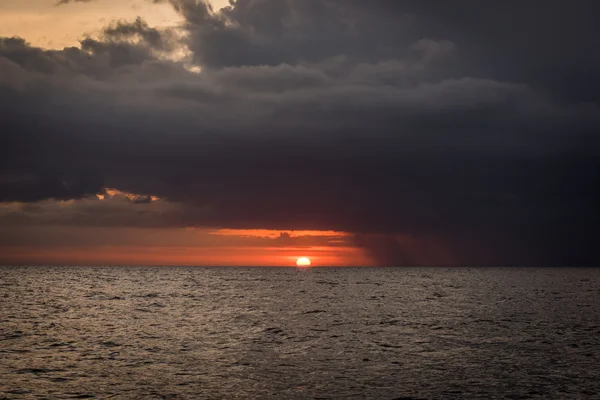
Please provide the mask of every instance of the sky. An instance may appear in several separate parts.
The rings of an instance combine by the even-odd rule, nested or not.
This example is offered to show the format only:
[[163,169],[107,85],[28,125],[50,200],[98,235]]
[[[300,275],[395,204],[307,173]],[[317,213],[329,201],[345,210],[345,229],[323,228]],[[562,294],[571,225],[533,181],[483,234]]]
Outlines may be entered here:
[[600,11],[597,1],[511,0],[489,4],[476,0],[438,1],[377,0],[245,0],[208,2],[193,0],[3,0],[0,9],[0,264],[137,265],[228,265],[293,266],[297,257],[308,256],[316,266],[600,266],[596,235],[600,226],[600,33],[595,17]]

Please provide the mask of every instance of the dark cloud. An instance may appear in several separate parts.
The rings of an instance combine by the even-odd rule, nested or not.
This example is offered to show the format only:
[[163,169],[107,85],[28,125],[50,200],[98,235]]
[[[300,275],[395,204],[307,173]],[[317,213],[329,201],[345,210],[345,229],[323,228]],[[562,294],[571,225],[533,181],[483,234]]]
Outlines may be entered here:
[[594,16],[600,12],[600,5],[592,0],[574,2],[534,0],[525,6],[516,1],[507,1],[493,7],[476,0],[463,0],[442,5],[438,0],[413,1],[395,0],[358,1],[324,0],[297,0],[275,1],[237,0],[235,5],[216,13],[203,1],[169,0],[186,20],[185,28],[190,32],[189,44],[199,62],[207,66],[273,65],[318,60],[341,54],[352,60],[389,60],[405,54],[411,43],[427,38],[458,43],[462,62],[446,72],[529,83],[541,88],[551,89],[557,97],[583,101],[598,101],[597,71],[600,66],[600,36]]
[[33,202],[49,198],[63,200],[76,199],[80,199],[88,195],[96,193],[101,191],[103,183],[102,178],[91,174],[82,174],[79,176],[68,176],[73,174],[54,175],[44,172],[34,176],[5,176],[4,179],[0,179],[0,201],[7,202],[14,201],[29,202]]
[[420,38],[412,34],[407,35],[411,26],[410,16],[399,13],[392,18],[386,17],[360,2],[323,1],[311,0],[264,1],[246,0],[236,1],[233,6],[224,8],[215,14],[209,4],[203,1],[179,0],[170,0],[171,5],[185,18],[185,27],[189,33],[188,44],[198,62],[208,67],[255,65],[277,65],[283,63],[296,63],[300,61],[317,61],[337,55],[343,55],[351,59],[370,60],[393,57],[405,52],[406,46]]
[[123,21],[116,21],[103,30],[103,39],[111,41],[126,40],[134,38],[135,39],[139,39],[153,48],[168,51],[173,50],[175,46],[174,39],[171,32],[164,30],[162,31],[151,27],[142,19],[139,16],[135,21],[131,22]]
[[[368,249],[382,265],[593,265],[600,260],[592,239],[599,226],[600,121],[596,88],[598,58],[593,51],[599,38],[590,18],[596,2],[545,2],[541,10],[507,1],[492,9],[472,0],[450,5],[430,1],[240,0],[217,12],[201,1],[169,0],[184,19],[185,36],[153,28],[141,21],[111,23],[98,37],[83,39],[80,47],[55,52],[34,48],[18,38],[0,40],[0,93],[2,130],[0,195],[4,201],[83,198],[109,187],[143,195],[118,210],[82,200],[95,216],[44,216],[54,224],[71,217],[69,224],[145,226],[139,213],[147,207],[153,226],[205,226],[245,228],[341,230],[356,233],[356,243]],[[13,223],[33,223],[39,216],[11,216]],[[190,52],[178,60],[174,56],[181,44]],[[165,200],[157,203],[150,194]]]

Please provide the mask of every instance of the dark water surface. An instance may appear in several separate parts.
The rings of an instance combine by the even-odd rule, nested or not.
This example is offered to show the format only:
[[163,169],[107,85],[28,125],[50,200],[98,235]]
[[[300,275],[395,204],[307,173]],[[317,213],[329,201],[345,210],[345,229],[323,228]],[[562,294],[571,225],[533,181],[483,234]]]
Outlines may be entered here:
[[507,398],[511,399],[600,398],[600,269],[403,269],[350,268],[300,270],[289,268],[161,268],[0,267],[0,399],[76,398],[125,399],[286,399]]

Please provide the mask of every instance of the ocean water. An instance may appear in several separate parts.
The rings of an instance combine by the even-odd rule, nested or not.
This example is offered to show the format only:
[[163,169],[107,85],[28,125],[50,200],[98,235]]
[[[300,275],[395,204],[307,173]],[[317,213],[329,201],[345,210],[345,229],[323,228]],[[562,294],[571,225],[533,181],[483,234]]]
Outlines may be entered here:
[[334,269],[252,268],[0,267],[0,399],[456,399],[600,399],[600,269],[404,268],[346,268]]

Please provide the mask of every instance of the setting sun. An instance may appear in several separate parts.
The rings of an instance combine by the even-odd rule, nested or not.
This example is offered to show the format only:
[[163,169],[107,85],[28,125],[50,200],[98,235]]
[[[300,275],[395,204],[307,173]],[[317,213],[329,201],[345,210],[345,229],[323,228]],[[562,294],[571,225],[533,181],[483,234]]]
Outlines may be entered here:
[[307,267],[311,265],[311,262],[309,258],[305,257],[302,257],[297,259],[296,264],[299,267]]

